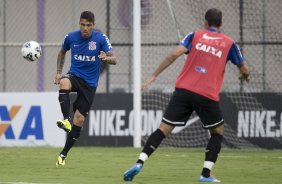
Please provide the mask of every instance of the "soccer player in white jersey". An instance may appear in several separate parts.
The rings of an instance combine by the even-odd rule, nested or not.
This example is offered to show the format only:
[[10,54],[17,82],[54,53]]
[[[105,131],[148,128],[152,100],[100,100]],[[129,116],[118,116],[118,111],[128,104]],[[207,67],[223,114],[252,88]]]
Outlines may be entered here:
[[[100,75],[100,68],[101,62],[114,65],[117,63],[116,58],[112,50],[111,44],[108,38],[105,34],[94,30],[95,24],[95,17],[93,13],[89,11],[85,11],[81,13],[79,22],[80,30],[76,30],[67,34],[65,37],[57,58],[57,70],[53,83],[59,86],[59,100],[63,117],[63,119],[56,122],[58,127],[60,127],[68,133],[67,139],[64,148],[60,153],[57,160],[56,165],[65,165],[65,161],[68,153],[80,135],[81,129],[90,109],[92,102],[93,102]],[[62,75],[62,71],[65,61],[66,52],[71,50],[71,64],[67,74]],[[73,120],[70,117],[70,100],[69,93],[72,92],[77,92],[77,97],[73,104],[74,115]]]

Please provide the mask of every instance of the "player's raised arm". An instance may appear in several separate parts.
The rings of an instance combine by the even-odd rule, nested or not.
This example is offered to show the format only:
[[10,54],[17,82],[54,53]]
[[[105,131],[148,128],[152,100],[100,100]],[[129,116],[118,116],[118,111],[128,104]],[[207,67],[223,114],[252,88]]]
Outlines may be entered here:
[[57,70],[53,83],[54,81],[54,84],[58,85],[60,80],[63,68],[65,62],[65,58],[66,52],[62,47],[58,54],[57,59]]
[[158,67],[153,73],[153,74],[144,81],[142,85],[142,90],[143,92],[146,91],[151,83],[156,80],[157,76],[169,66],[175,61],[178,57],[187,52],[187,48],[181,45],[179,45],[167,55]]

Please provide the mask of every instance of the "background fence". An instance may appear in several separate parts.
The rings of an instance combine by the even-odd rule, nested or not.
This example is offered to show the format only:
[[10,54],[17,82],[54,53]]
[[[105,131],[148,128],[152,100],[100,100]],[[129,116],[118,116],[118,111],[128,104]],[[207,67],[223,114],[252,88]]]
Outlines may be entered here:
[[[80,13],[85,10],[90,10],[94,12],[96,17],[96,27],[108,35],[118,58],[118,65],[108,67],[102,75],[97,92],[102,93],[124,92],[130,94],[133,90],[133,62],[132,58],[133,32],[133,14],[132,9],[133,1],[129,0],[36,0],[0,0],[0,92],[12,92],[57,91],[57,86],[53,85],[53,78],[56,72],[56,58],[64,37],[68,32],[78,29],[78,25]],[[223,24],[222,31],[233,38],[240,46],[243,54],[250,67],[251,73],[251,82],[246,85],[238,82],[238,69],[229,62],[227,66],[225,79],[222,90],[226,98],[233,103],[238,112],[271,110],[258,98],[267,98],[271,93],[275,93],[278,101],[281,101],[282,81],[282,32],[282,26],[280,17],[282,16],[282,4],[280,0],[152,0],[141,0],[141,16],[142,28],[141,32],[142,46],[142,80],[149,76],[169,51],[176,46],[187,33],[203,28],[204,22],[204,14],[208,8],[217,7],[223,11]],[[184,58],[179,58],[173,65],[162,74],[143,97],[142,102],[143,109],[149,109],[164,110],[174,87],[174,82],[184,62]],[[43,55],[37,63],[29,63],[21,57],[21,44],[30,40],[34,40],[41,43],[43,50]],[[174,145],[181,140],[197,135],[202,131],[200,122],[181,133],[166,140],[168,145]],[[227,125],[229,143],[243,143],[238,146],[252,146],[248,141],[236,138],[236,133]],[[280,129],[280,117],[281,107],[275,106],[277,110],[277,117],[274,121],[278,133],[276,139],[281,142],[282,132],[282,126]],[[200,146],[205,144],[209,134],[192,142],[187,145]],[[66,73],[70,63],[68,52],[64,69]],[[224,114],[233,114],[232,110]],[[185,141],[181,146],[187,146]],[[260,93],[259,97],[253,93]],[[142,140],[147,140],[145,135]],[[262,95],[268,92],[268,96]],[[267,126],[266,121],[263,126]]]
[[[121,90],[128,92],[132,91],[132,67],[133,63],[132,58],[132,0],[83,0],[79,1],[73,0],[61,0],[57,1],[49,0],[0,0],[0,91],[54,91],[58,88],[51,83],[56,70],[56,57],[65,34],[78,28],[79,14],[84,10],[92,10],[96,16],[97,27],[108,35],[114,47],[115,52],[118,57],[118,65],[110,68],[101,78],[98,92],[110,92]],[[280,21],[282,5],[279,0],[228,0],[199,0],[195,1],[189,0],[169,0],[175,15],[175,23],[168,8],[167,0],[142,0],[142,75],[143,79],[149,75],[168,51],[178,43],[178,30],[183,36],[194,30],[203,28],[203,17],[206,10],[211,7],[219,7],[223,12],[223,31],[234,39],[240,45],[246,59],[250,65],[252,73],[252,83],[247,87],[247,91],[256,91],[281,92],[282,81],[281,66],[282,35],[281,33],[282,25]],[[20,51],[21,44],[29,40],[35,40],[41,43],[43,47],[43,55],[38,63],[27,63],[22,59]],[[172,88],[176,76],[183,63],[180,61],[158,80],[155,87],[159,89]],[[232,91],[240,89],[237,79],[237,71],[227,65],[226,80],[223,87],[223,91]],[[68,69],[69,60],[67,55],[65,70]]]

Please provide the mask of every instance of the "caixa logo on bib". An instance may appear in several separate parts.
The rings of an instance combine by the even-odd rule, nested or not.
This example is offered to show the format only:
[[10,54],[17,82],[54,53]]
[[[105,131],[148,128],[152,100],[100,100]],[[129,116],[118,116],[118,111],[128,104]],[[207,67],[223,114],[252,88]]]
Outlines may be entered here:
[[0,139],[4,137],[8,140],[25,140],[29,138],[29,137],[33,137],[37,140],[43,140],[44,138],[42,122],[41,106],[33,106],[22,108],[22,106],[17,106],[15,105],[10,107],[4,106],[0,106]]

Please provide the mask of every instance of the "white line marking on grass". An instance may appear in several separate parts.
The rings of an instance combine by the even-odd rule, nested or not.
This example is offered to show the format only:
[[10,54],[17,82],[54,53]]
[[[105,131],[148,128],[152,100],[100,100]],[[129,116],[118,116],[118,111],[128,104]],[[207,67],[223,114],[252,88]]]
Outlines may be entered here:
[[23,182],[0,182],[0,184],[63,184],[61,183],[37,183]]
[[[225,158],[250,158],[250,156],[235,156],[237,155],[223,156],[219,155],[220,157]],[[174,155],[166,154],[163,156],[169,157],[173,156],[174,157],[188,157],[189,155],[182,154],[180,155]]]
[[[226,156],[220,156],[219,154],[220,157],[225,158],[251,158],[251,156],[238,156],[234,155]],[[259,158],[269,159],[273,159],[271,158],[278,159],[276,158],[281,159],[282,159],[282,157],[274,157],[262,156]]]
[[170,157],[188,157],[189,155],[182,154],[180,155],[174,155],[166,154],[163,156]]
[[220,157],[225,158],[250,158],[250,156],[235,156],[237,155],[224,156],[219,155]]

